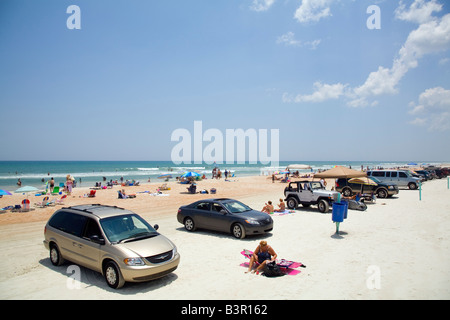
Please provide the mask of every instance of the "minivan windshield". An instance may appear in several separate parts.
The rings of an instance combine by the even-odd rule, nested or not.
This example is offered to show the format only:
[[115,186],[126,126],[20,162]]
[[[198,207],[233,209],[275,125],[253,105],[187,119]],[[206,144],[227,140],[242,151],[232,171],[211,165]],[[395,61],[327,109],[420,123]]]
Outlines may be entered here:
[[105,218],[100,220],[100,223],[105,234],[108,239],[111,243],[116,243],[134,241],[146,238],[157,236],[159,233],[150,225],[143,219],[139,216],[135,214],[128,214],[126,215],[122,215]]

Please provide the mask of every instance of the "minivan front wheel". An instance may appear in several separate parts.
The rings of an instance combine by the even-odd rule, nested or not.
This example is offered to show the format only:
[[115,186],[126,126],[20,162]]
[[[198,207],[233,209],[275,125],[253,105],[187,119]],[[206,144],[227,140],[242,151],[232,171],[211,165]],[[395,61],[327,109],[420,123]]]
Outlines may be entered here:
[[109,287],[116,289],[118,289],[122,287],[125,283],[125,282],[120,272],[119,267],[113,262],[111,261],[107,263],[105,267],[104,272],[105,279]]
[[51,263],[55,266],[59,266],[63,264],[65,260],[64,259],[61,255],[61,254],[57,245],[56,244],[52,244],[50,247],[50,257]]

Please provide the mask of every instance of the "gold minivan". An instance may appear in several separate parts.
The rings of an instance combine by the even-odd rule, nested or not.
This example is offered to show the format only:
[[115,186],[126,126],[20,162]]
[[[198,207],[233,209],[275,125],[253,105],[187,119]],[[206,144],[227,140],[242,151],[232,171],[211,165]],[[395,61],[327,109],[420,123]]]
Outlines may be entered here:
[[51,263],[56,266],[63,264],[65,259],[101,273],[110,287],[117,289],[123,286],[125,282],[140,282],[160,278],[174,271],[179,265],[180,257],[176,247],[169,239],[157,232],[158,225],[152,226],[141,217],[131,211],[113,206],[99,205],[81,205],[64,208],[56,211],[46,224],[44,234],[45,238],[44,245],[49,250]]

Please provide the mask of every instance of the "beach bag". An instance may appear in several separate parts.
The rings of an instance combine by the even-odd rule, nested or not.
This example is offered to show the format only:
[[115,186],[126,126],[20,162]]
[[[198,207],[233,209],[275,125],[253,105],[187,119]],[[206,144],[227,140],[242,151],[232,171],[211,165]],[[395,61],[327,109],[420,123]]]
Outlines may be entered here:
[[267,277],[276,277],[283,276],[284,274],[281,270],[279,266],[277,265],[275,261],[271,261],[266,263],[264,268],[263,275]]

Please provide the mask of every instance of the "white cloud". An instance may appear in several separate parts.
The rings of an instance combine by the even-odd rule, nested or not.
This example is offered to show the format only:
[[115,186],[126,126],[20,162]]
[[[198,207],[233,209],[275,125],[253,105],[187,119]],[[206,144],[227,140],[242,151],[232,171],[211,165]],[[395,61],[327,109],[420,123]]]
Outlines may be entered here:
[[295,39],[295,34],[292,32],[287,32],[287,33],[279,37],[278,36],[277,43],[282,44],[284,44],[288,46],[301,46],[302,44],[302,42],[298,40]]
[[313,94],[309,95],[301,95],[291,96],[287,93],[283,94],[283,102],[294,102],[298,103],[303,102],[321,102],[332,99],[337,99],[344,95],[346,85],[340,83],[331,85],[327,84],[323,84],[319,82],[314,83],[315,90]]
[[442,10],[442,5],[433,0],[426,2],[423,0],[417,0],[407,9],[406,6],[401,0],[398,8],[396,9],[395,14],[396,18],[401,20],[419,23],[424,23],[429,21],[432,17],[432,12],[438,12]]
[[408,112],[416,117],[413,121],[409,122],[414,125],[418,125],[422,126],[427,125],[431,131],[441,131],[450,130],[450,90],[447,90],[441,87],[436,87],[425,90],[421,95],[420,93],[418,104],[411,102],[409,107],[413,108]]
[[275,0],[253,0],[252,4],[250,5],[250,9],[257,12],[262,11],[266,11],[274,4]]
[[331,12],[330,7],[335,0],[302,0],[302,4],[300,6],[296,11],[294,16],[300,23],[316,22],[325,17],[331,16]]
[[[418,28],[414,30],[409,34],[407,39],[394,60],[391,68],[379,66],[378,70],[371,72],[363,84],[353,88],[349,88],[340,95],[348,99],[347,104],[352,107],[362,107],[375,104],[368,101],[370,98],[386,94],[394,94],[398,93],[398,84],[410,69],[418,67],[419,59],[426,55],[435,53],[450,49],[450,14],[447,14],[440,18],[432,16],[432,13],[440,10],[441,6],[434,0],[425,3],[423,0],[415,0],[408,9],[401,1],[400,7],[396,11],[396,15],[403,20],[414,21],[422,21]],[[332,88],[337,85],[324,85],[315,89],[322,89],[327,86]],[[319,3],[330,3],[330,1],[319,1]],[[315,97],[316,91],[308,96]],[[305,102],[304,98],[296,102]],[[322,93],[318,92],[317,95],[324,96]],[[303,1],[302,6],[309,1]],[[330,99],[335,97],[330,94]],[[298,95],[307,97],[308,95]]]
[[303,42],[299,40],[295,39],[295,34],[292,32],[287,32],[287,33],[279,37],[278,36],[277,43],[279,44],[283,44],[287,46],[302,47],[308,47],[313,50],[315,50],[321,42],[321,40],[320,39],[316,39],[316,40]]

